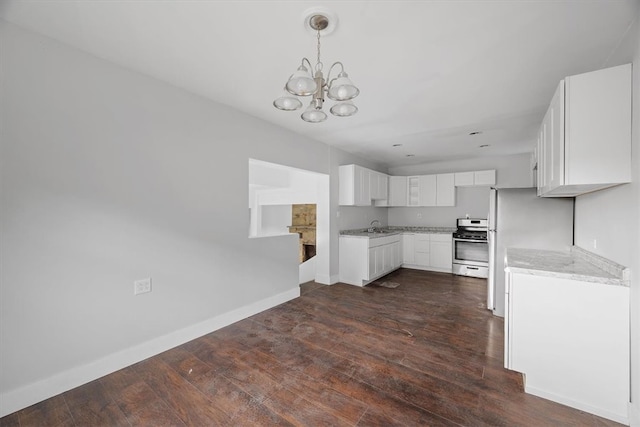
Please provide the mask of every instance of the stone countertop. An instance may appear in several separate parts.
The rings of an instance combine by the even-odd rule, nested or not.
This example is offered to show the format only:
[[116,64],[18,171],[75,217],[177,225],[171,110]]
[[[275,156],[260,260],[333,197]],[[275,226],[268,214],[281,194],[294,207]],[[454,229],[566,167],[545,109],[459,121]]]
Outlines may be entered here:
[[451,234],[456,231],[456,227],[420,227],[398,226],[390,226],[388,227],[382,227],[377,229],[381,231],[373,233],[369,232],[367,228],[361,229],[344,230],[340,231],[340,236],[375,238],[400,234],[405,232],[418,233],[443,234]]
[[629,270],[625,267],[578,247],[573,246],[570,251],[556,251],[515,248],[507,248],[505,259],[505,270],[515,273],[527,274],[606,284],[629,287]]

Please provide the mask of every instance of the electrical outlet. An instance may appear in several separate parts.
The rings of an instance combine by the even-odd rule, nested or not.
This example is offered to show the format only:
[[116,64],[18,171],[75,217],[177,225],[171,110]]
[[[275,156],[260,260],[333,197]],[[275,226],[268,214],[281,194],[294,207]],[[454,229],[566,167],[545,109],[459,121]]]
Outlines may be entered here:
[[593,248],[596,249],[597,249],[597,239],[593,239]]
[[420,219],[422,218],[422,213],[417,213],[417,218]]
[[137,295],[151,292],[151,278],[144,278],[146,279],[142,279],[134,281],[134,295]]

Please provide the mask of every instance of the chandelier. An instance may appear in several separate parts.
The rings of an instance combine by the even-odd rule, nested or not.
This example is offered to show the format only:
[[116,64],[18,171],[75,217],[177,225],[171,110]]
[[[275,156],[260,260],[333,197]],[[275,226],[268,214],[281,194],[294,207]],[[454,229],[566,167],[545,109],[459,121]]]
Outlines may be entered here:
[[[290,111],[296,110],[304,106],[298,97],[312,96],[310,103],[301,116],[304,121],[315,123],[323,122],[327,119],[327,115],[323,110],[325,95],[330,99],[337,102],[329,109],[334,116],[345,117],[354,115],[358,109],[351,100],[359,94],[359,90],[348,77],[341,62],[336,62],[330,67],[326,81],[323,74],[323,64],[320,59],[320,32],[329,26],[329,18],[323,14],[314,14],[308,20],[309,27],[317,32],[317,58],[315,68],[312,67],[310,62],[305,56],[295,73],[291,75],[286,84],[282,95],[272,103],[279,110]],[[331,74],[335,67],[339,67],[339,72],[335,78],[331,79]],[[309,70],[315,69],[315,74]]]

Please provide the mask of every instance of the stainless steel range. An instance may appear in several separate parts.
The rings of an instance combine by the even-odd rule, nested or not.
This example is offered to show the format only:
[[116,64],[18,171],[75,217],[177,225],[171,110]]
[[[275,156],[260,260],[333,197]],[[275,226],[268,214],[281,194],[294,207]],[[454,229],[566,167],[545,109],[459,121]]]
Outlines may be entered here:
[[488,221],[485,219],[479,219],[459,218],[457,221],[457,230],[453,234],[453,263],[452,268],[453,274],[460,275],[483,278],[488,278],[488,264],[489,256],[487,236],[488,226]]

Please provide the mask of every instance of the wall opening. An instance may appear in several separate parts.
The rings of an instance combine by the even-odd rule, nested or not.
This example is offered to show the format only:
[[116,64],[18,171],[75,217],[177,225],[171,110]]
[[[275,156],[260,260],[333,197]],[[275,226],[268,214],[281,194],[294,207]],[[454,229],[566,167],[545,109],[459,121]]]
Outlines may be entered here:
[[249,181],[248,198],[250,223],[249,224],[249,238],[266,238],[294,233],[299,235],[298,257],[300,264],[299,272],[300,284],[311,280],[326,284],[330,283],[329,250],[329,175],[319,173],[249,158]]

